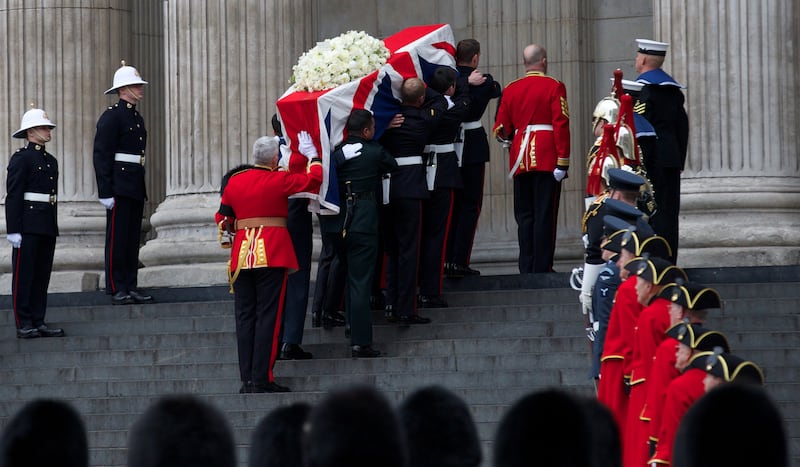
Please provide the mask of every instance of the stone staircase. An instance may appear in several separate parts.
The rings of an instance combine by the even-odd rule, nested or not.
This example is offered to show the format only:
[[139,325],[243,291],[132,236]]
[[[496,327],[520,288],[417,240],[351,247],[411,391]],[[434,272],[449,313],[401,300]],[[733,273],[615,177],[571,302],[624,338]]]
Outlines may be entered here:
[[[356,383],[373,384],[396,404],[411,391],[423,385],[440,384],[452,389],[470,404],[485,448],[486,466],[491,464],[491,442],[498,422],[510,404],[529,391],[554,386],[590,396],[594,389],[588,377],[588,353],[576,293],[568,287],[565,273],[540,276],[488,276],[445,283],[450,309],[423,311],[434,323],[405,329],[383,323],[382,313],[373,314],[375,346],[387,355],[378,359],[351,359],[341,328],[328,331],[307,326],[303,346],[314,353],[313,361],[278,361],[275,371],[277,381],[292,388],[293,393],[240,395],[231,298],[224,287],[152,290],[156,305],[112,307],[103,293],[53,295],[47,321],[65,328],[69,336],[59,339],[17,340],[13,333],[13,317],[6,300],[0,307],[0,429],[26,400],[41,397],[68,399],[84,416],[89,432],[92,465],[126,465],[127,430],[159,394],[190,393],[206,398],[225,411],[237,438],[240,465],[246,465],[249,436],[257,421],[275,407],[297,401],[317,402],[331,388]],[[787,422],[794,465],[800,458],[800,273],[800,267],[779,271],[774,268],[752,268],[744,275],[724,270],[692,270],[689,276],[717,287],[726,303],[724,310],[709,317],[709,326],[727,333],[734,351],[759,363],[766,373],[769,390],[782,409]]]

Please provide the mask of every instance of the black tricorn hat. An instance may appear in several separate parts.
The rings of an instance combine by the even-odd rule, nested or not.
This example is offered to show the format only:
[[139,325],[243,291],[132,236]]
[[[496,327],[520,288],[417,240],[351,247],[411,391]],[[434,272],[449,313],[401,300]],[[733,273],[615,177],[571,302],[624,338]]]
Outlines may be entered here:
[[710,352],[700,359],[692,363],[693,367],[704,369],[708,373],[721,378],[727,382],[737,382],[752,383],[763,385],[765,381],[763,371],[754,362],[745,360],[735,355],[725,352]]
[[666,331],[666,334],[692,349],[702,352],[713,351],[718,348],[722,351],[729,352],[730,348],[727,339],[722,333],[705,328],[699,324],[690,324],[685,321],[673,326]]
[[656,285],[661,285],[676,281],[676,279],[681,278],[685,281],[687,278],[685,272],[680,268],[671,264],[668,260],[660,258],[650,258],[648,254],[644,256],[635,258],[623,266],[627,269],[630,273]]
[[711,288],[695,282],[688,282],[678,281],[675,283],[667,284],[659,294],[659,296],[690,310],[698,310],[717,309],[722,308],[722,302],[719,293],[715,290]]

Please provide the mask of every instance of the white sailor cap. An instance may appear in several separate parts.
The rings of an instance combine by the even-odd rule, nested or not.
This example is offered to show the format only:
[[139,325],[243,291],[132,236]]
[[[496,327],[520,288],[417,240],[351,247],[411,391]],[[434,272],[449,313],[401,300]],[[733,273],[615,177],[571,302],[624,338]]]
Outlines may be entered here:
[[[622,79],[621,81],[623,89],[627,91],[636,92],[640,92],[645,84],[639,82],[625,79]],[[613,77],[609,79],[613,85],[614,79]]]
[[660,42],[646,39],[635,39],[638,47],[638,52],[641,53],[651,55],[665,56],[668,48],[669,47],[669,43]]

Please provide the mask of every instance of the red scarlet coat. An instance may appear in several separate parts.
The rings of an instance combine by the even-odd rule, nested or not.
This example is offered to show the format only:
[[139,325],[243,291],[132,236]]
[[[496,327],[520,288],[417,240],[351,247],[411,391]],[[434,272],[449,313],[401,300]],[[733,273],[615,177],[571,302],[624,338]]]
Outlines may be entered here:
[[[236,220],[261,217],[278,218],[286,219],[288,213],[288,196],[302,192],[312,192],[318,190],[322,179],[322,167],[318,159],[308,163],[307,166],[299,169],[294,160],[298,157],[293,157],[289,172],[262,167],[250,168],[231,176],[222,194],[220,209],[214,216],[218,225],[226,221],[232,226]],[[237,269],[249,269],[265,267],[276,267],[297,270],[298,264],[290,236],[284,222],[284,226],[269,226],[240,229],[236,231],[231,251],[230,270],[233,275]]]
[[648,378],[646,403],[642,418],[649,419],[649,439],[652,441],[657,441],[659,428],[666,390],[669,384],[681,374],[675,367],[676,359],[676,348],[679,342],[675,338],[667,337],[659,346],[656,352],[651,370]]
[[705,394],[704,381],[706,373],[703,369],[695,368],[689,368],[677,378],[671,382],[666,391],[655,455],[649,460],[647,464],[655,463],[667,465],[671,464],[672,449],[679,424],[683,416],[694,402]]
[[625,360],[631,358],[634,327],[642,306],[638,303],[635,290],[636,278],[632,276],[621,283],[616,294],[614,304],[612,308],[601,360],[600,379],[598,389],[598,400],[609,408],[618,424],[620,433],[624,433],[627,415],[628,397],[624,390]]
[[[567,170],[569,166],[570,138],[569,123],[569,113],[564,83],[537,71],[528,71],[524,77],[510,83],[503,92],[494,127],[494,134],[507,138],[514,136],[509,155],[509,168],[515,176],[521,173],[536,171],[544,171],[551,172],[557,167]],[[526,136],[526,130],[529,125],[551,125],[553,129],[535,131]],[[521,147],[527,138],[527,143],[523,149],[523,158],[515,168]]]

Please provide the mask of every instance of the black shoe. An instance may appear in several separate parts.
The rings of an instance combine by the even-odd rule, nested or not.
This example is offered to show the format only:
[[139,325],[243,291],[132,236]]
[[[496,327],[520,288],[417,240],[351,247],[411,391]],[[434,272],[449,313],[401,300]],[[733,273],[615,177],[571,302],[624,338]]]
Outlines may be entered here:
[[37,329],[39,333],[42,337],[63,337],[66,333],[60,328],[53,328],[49,327],[45,324],[43,324],[39,326],[38,325]]
[[312,317],[311,322],[312,328],[316,328],[321,327],[321,312],[315,311],[313,311],[311,315]]
[[290,392],[290,389],[288,387],[280,385],[274,382],[273,382],[263,384],[259,383],[252,384],[252,388],[251,393],[267,393]]
[[246,381],[248,382],[243,382],[241,388],[239,389],[239,393],[241,394],[252,393],[253,391],[253,386],[254,386],[252,381]]
[[424,317],[417,315],[413,315],[409,316],[399,316],[398,321],[401,325],[422,324],[428,324],[431,322],[431,318]]
[[149,303],[153,301],[153,297],[149,295],[143,294],[135,290],[129,290],[129,294],[137,304]]
[[112,297],[112,305],[124,305],[136,303],[135,302],[134,298],[130,295],[124,292],[119,292],[115,293]]
[[351,335],[351,326],[348,324],[346,324],[344,328],[344,334],[346,339],[350,339]]
[[384,310],[384,312],[385,320],[390,323],[396,323],[397,321],[397,316],[392,305],[387,305]]
[[32,326],[26,325],[21,328],[17,329],[16,334],[18,338],[26,339],[37,338],[41,336],[38,329]]
[[303,360],[312,358],[312,353],[303,350],[301,346],[297,344],[283,343],[280,350],[278,358],[280,360]]
[[453,263],[450,266],[448,277],[457,278],[468,276],[476,276],[480,275],[480,271],[471,268],[465,265],[461,265]]
[[375,295],[371,295],[370,300],[370,310],[377,311],[381,310],[385,308],[385,296],[382,294],[377,294]]
[[357,358],[375,358],[380,356],[381,352],[372,348],[372,347],[368,345],[364,346],[354,345],[351,348],[351,353],[352,357]]
[[338,312],[324,312],[322,318],[322,327],[327,330],[331,329],[334,327],[339,327],[344,326],[346,322],[345,318],[343,314]]
[[465,276],[464,271],[457,268],[456,264],[452,263],[445,263],[444,268],[444,275],[449,278],[461,278]]
[[418,307],[423,308],[447,308],[448,306],[447,302],[439,295],[418,295]]

